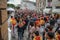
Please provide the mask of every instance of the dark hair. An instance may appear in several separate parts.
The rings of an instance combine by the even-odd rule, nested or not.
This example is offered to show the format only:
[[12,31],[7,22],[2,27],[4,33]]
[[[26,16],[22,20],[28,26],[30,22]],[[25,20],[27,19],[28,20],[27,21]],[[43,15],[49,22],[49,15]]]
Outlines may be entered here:
[[57,30],[58,34],[60,34],[60,30]]
[[37,30],[35,33],[36,36],[39,36],[39,32]]
[[54,32],[48,32],[47,34],[51,39],[54,38],[54,34],[55,36]]
[[10,17],[13,18],[13,16]]
[[47,27],[51,32],[53,28],[52,26],[47,26]]
[[29,23],[31,24],[29,25],[34,26],[34,23],[32,22]]
[[45,28],[45,31],[48,32],[48,28]]

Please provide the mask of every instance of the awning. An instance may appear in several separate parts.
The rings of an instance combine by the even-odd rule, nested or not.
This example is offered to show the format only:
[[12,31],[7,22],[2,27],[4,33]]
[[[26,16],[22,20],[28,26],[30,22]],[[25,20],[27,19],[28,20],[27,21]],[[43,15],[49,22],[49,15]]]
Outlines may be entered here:
[[60,9],[53,9],[52,12],[55,13],[60,13]]
[[44,13],[48,13],[52,10],[50,8],[46,8],[43,10]]
[[7,4],[15,4],[12,2],[7,2]]
[[12,8],[7,8],[7,11],[16,11]]

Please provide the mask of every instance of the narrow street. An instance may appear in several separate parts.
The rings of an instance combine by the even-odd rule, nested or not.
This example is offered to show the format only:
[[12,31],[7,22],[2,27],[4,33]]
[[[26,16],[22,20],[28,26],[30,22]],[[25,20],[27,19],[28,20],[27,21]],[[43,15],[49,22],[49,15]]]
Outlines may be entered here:
[[0,0],[0,40],[60,40],[60,0]]
[[[10,13],[8,21],[8,40],[51,40],[49,39],[54,40],[56,39],[59,40],[57,39],[58,37],[59,36],[60,36],[60,26],[59,28],[60,24],[60,10],[59,12],[60,9],[57,8],[60,8],[60,6],[56,6],[55,2],[59,3],[57,2],[59,1],[52,0],[48,1],[50,0],[34,0],[36,1],[28,0],[22,0],[24,1],[20,0],[22,1],[16,3],[17,0],[16,1],[14,0],[14,3],[12,2],[11,1],[12,5],[12,7],[10,7],[8,6],[7,11]],[[56,38],[57,32],[59,34]],[[11,4],[10,4],[7,5],[11,5]],[[9,3],[9,1],[7,2]],[[19,4],[20,3],[22,4]]]

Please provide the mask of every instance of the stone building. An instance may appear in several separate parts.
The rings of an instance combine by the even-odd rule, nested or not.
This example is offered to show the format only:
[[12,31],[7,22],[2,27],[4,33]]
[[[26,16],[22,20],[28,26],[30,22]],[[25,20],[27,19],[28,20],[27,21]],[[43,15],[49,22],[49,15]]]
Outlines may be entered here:
[[36,0],[36,5],[37,11],[42,12],[43,12],[44,7],[45,9],[46,4],[46,0]]
[[55,12],[60,14],[60,0],[52,0],[52,9],[53,7],[52,12]]
[[0,40],[8,40],[8,30],[7,29],[8,27],[7,24],[8,26],[7,21],[7,10],[6,12],[7,4],[7,0],[0,0]]
[[21,9],[23,9],[27,8],[31,10],[36,10],[36,2],[31,1],[27,0],[29,1],[25,0],[23,1],[21,7],[22,5]]
[[[46,7],[45,5],[46,12],[52,10],[52,12],[55,12],[60,13],[60,0],[46,0]],[[49,9],[51,10],[46,10]]]

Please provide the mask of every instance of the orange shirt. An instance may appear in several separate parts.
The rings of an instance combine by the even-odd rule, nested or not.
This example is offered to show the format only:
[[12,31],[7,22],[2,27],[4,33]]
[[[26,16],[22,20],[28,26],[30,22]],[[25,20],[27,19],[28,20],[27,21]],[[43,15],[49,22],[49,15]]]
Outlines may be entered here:
[[45,24],[45,21],[43,20],[39,20],[35,21],[35,22],[37,26]]
[[45,23],[45,21],[44,20],[40,20],[40,25],[46,24]]
[[23,27],[25,25],[25,21],[24,21],[20,23],[19,22],[19,27]]
[[56,35],[56,40],[60,40],[60,35]]
[[13,18],[12,17],[10,21],[12,24],[16,24],[16,20]]
[[35,21],[35,23],[38,27],[40,24],[40,20],[36,20],[38,21]]
[[36,36],[32,39],[35,40],[42,40],[42,37],[38,36]]

